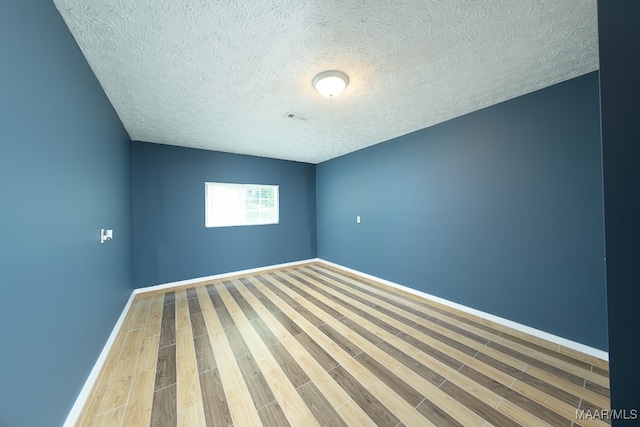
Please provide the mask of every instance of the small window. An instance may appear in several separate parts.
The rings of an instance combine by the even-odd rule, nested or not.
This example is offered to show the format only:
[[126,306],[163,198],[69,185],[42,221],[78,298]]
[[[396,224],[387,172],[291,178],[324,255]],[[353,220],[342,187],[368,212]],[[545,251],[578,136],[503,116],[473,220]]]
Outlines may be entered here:
[[273,224],[277,224],[279,220],[279,186],[273,185],[239,184],[209,182],[205,184],[205,227],[216,227]]

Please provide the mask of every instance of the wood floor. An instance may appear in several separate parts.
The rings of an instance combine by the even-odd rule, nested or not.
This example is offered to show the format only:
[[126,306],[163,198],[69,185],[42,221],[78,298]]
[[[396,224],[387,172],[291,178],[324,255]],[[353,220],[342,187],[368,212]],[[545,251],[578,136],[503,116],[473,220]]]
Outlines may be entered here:
[[79,426],[327,426],[568,426],[607,426],[606,422],[595,419],[577,419],[577,410],[609,409],[608,366],[606,362],[421,299],[321,264],[314,263],[247,276],[228,279],[136,298],[81,417]]

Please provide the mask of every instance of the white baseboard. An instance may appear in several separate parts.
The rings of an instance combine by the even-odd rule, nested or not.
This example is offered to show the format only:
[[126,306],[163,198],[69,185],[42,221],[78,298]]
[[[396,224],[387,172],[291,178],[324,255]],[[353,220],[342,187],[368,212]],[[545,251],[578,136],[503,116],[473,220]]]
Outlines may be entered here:
[[74,427],[79,420],[82,410],[87,402],[100,372],[106,361],[108,355],[123,324],[127,314],[133,302],[136,292],[132,292],[106,343],[95,364],[91,372],[79,394],[63,426],[66,427]]
[[608,352],[585,345],[523,324],[472,308],[402,285],[328,261],[319,258],[317,261],[384,284],[458,310],[528,334],[603,360],[608,361],[609,357]]
[[262,271],[288,267],[320,261],[317,257],[312,259],[309,259],[292,262],[266,266],[243,270],[196,278],[161,284],[141,288],[137,288],[133,291],[136,295],[139,294],[178,287],[202,282],[215,280],[234,276],[258,273]]

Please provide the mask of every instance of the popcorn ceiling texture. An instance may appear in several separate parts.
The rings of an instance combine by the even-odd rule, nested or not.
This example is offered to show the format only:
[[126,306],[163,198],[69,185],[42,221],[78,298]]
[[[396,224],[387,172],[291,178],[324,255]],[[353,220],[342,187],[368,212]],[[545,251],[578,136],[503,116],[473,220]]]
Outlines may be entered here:
[[[132,139],[142,141],[317,163],[438,123],[598,69],[596,0],[404,0],[382,1],[348,0],[284,0],[272,1],[230,0],[58,0],[54,1]],[[310,83],[317,73],[335,68],[349,74],[350,84],[339,98],[327,99],[317,93]],[[289,110],[311,117],[308,121],[289,119],[284,116]]]

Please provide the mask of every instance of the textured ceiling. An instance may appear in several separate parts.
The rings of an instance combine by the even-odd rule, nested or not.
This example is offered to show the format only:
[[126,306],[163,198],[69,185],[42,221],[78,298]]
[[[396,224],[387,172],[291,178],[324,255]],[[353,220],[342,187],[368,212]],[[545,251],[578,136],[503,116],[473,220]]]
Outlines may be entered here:
[[[353,0],[281,0],[273,1],[227,0],[53,0],[62,15],[132,139],[142,141],[317,163],[435,124],[598,69],[596,0],[399,0],[387,1]],[[351,82],[340,98],[326,99],[315,91],[310,83],[317,73],[335,68],[348,74]],[[305,122],[284,117],[289,110],[310,117]]]

